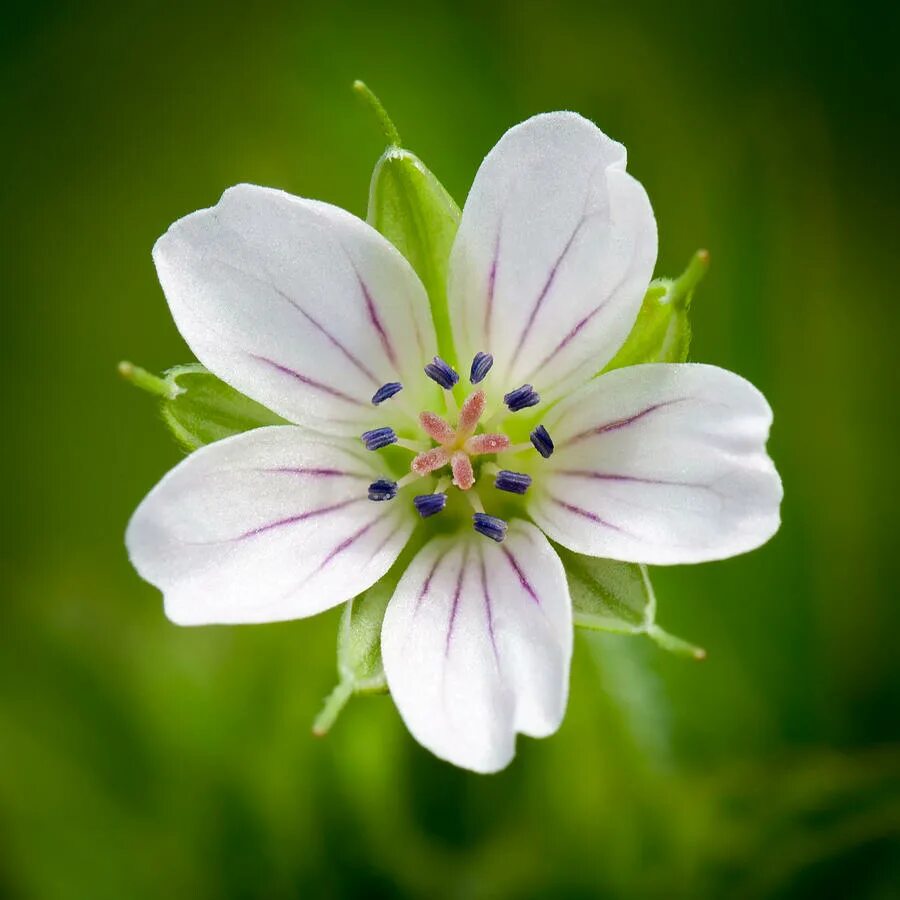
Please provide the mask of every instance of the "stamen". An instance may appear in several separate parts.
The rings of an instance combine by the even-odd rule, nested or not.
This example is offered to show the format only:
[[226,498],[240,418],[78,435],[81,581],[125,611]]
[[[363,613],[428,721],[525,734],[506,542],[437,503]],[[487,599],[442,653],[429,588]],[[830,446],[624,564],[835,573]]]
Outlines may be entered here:
[[491,354],[483,352],[478,352],[473,359],[470,372],[470,382],[473,384],[478,384],[484,379],[492,367],[494,360]]
[[474,511],[477,513],[484,513],[485,511],[483,504],[476,488],[466,493],[465,495]]
[[396,447],[397,446],[415,453],[419,453],[426,450],[430,447],[426,442],[414,441],[402,438],[398,438],[395,442]]
[[361,436],[363,442],[367,449],[372,451],[380,449],[398,441],[397,435],[393,429],[389,427],[382,427],[364,432]]
[[509,439],[506,435],[500,434],[486,434],[482,433],[471,437],[466,440],[464,446],[465,451],[471,455],[478,455],[499,453],[508,449],[510,444]]
[[451,469],[453,476],[453,484],[461,490],[467,491],[475,484],[475,477],[471,461],[466,453],[457,451],[451,458]]
[[411,470],[418,475],[423,476],[428,474],[446,465],[450,462],[450,455],[443,447],[437,447],[417,455],[413,460],[411,466]]
[[378,479],[370,484],[368,490],[368,499],[374,501],[386,501],[396,498],[398,486],[396,482],[385,479]]
[[496,474],[495,483],[495,487],[500,490],[521,495],[525,494],[532,482],[532,478],[528,475],[523,473],[518,473],[507,470],[501,470]]
[[504,540],[508,527],[507,523],[501,519],[482,512],[477,512],[472,516],[474,530],[479,533],[499,543]]
[[461,409],[459,417],[459,431],[472,435],[484,411],[486,402],[484,391],[478,390],[469,396],[464,402]]
[[431,412],[422,412],[419,417],[419,421],[421,426],[428,436],[439,443],[450,443],[455,437],[455,433],[452,427],[441,417]]
[[514,453],[519,453],[533,450],[534,448],[531,442],[522,442],[520,443],[510,444],[505,452]]
[[530,439],[532,444],[542,457],[549,458],[554,451],[554,444],[544,425],[540,425],[532,431],[530,435]]
[[443,360],[439,357],[435,356],[432,363],[427,364],[424,368],[426,375],[437,383],[443,388],[449,390],[459,381],[459,375]]
[[516,412],[522,409],[537,405],[540,401],[540,397],[534,390],[531,384],[526,384],[504,395],[504,402],[511,412]]
[[391,382],[383,385],[376,391],[372,398],[373,405],[378,405],[398,393],[402,390],[402,384],[398,382]]
[[440,512],[445,508],[447,501],[447,496],[443,493],[433,493],[415,496],[413,501],[416,508],[422,518],[426,518],[434,515]]

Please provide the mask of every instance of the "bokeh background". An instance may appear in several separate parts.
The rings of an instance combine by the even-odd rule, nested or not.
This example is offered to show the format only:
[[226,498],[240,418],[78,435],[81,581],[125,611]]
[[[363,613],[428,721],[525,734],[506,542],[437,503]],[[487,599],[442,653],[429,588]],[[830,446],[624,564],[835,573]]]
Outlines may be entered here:
[[[900,896],[900,618],[896,585],[898,97],[897,4],[736,2],[718,3],[342,2],[31,2],[6,4],[0,36],[4,134],[0,147],[3,441],[0,643],[0,896],[43,900],[298,897],[557,898],[890,898]],[[677,660],[640,638],[583,635],[576,645],[569,715],[555,739],[521,742],[516,763],[495,778],[466,774],[432,758],[409,738],[388,698],[354,700],[327,740],[312,739],[309,725],[333,682],[337,611],[315,620],[242,628],[179,629],[164,620],[159,596],[129,569],[121,539],[130,510],[180,455],[147,398],[116,379],[115,365],[123,356],[155,370],[191,360],[168,315],[151,263],[150,246],[173,219],[212,202],[233,182],[252,181],[331,201],[364,216],[369,172],[382,148],[377,127],[349,90],[358,76],[380,93],[405,138],[461,202],[483,155],[508,126],[539,110],[576,108],[629,147],[629,168],[648,188],[660,224],[659,274],[676,274],[699,245],[711,249],[713,265],[695,300],[693,358],[733,368],[763,388],[777,414],[770,447],[786,486],[783,529],[768,546],[746,557],[704,566],[654,570],[662,625],[709,649],[705,664]]]

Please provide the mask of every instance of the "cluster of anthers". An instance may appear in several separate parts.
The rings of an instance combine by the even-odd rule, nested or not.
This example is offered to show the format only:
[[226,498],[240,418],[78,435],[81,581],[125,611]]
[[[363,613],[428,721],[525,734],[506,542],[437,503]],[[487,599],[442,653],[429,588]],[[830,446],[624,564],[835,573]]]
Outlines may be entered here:
[[[546,429],[541,424],[530,432],[530,443],[512,444],[506,434],[486,430],[476,433],[485,410],[486,398],[483,390],[477,389],[469,395],[458,410],[452,392],[461,376],[440,357],[434,357],[433,362],[424,367],[425,374],[444,389],[449,417],[457,418],[455,428],[447,419],[427,410],[419,414],[418,421],[425,434],[438,445],[425,449],[421,443],[399,437],[391,426],[368,430],[361,436],[366,449],[374,451],[394,444],[415,453],[408,474],[396,481],[385,478],[376,480],[369,485],[368,496],[371,501],[393,501],[400,489],[415,481],[449,466],[450,474],[440,477],[431,493],[416,495],[413,502],[420,516],[426,518],[442,512],[447,504],[447,492],[451,484],[466,494],[474,510],[472,520],[475,531],[497,542],[504,540],[508,526],[504,520],[487,513],[474,486],[477,479],[472,457],[519,452],[534,449],[545,459],[553,453],[554,445]],[[524,496],[533,480],[528,474],[502,469],[495,462],[480,464],[479,471],[493,476],[496,489]],[[505,408],[512,413],[537,405],[541,398],[529,383],[504,395]],[[478,352],[472,361],[469,378],[472,386],[482,382],[493,366],[493,357],[488,353]],[[403,389],[399,382],[390,382],[378,389],[371,400],[374,405],[379,405],[393,397]],[[496,424],[505,413],[501,410],[488,418],[487,425]]]

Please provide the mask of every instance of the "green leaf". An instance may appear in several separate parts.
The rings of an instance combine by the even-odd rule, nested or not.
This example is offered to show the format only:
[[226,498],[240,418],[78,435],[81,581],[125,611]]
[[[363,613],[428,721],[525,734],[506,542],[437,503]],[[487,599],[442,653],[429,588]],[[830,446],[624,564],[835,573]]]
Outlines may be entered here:
[[655,279],[649,286],[634,326],[622,347],[604,371],[644,363],[680,363],[687,359],[691,338],[689,311],[695,288],[708,269],[709,255],[706,250],[697,250],[683,274],[676,279]]
[[204,445],[238,433],[262,426],[287,424],[286,420],[227,385],[198,363],[174,367],[159,377],[124,361],[119,366],[119,373],[132,384],[157,396],[160,400],[160,409],[163,419],[181,445],[190,452]]
[[357,694],[374,694],[387,692],[387,687],[381,656],[381,628],[386,609],[396,584],[396,579],[384,578],[365,593],[346,603],[339,628],[337,654],[339,683],[325,701],[322,710],[312,726],[314,734],[321,736],[327,733],[351,697]]
[[635,635],[647,635],[661,647],[671,652],[699,660],[706,657],[704,650],[666,632],[656,624],[656,599],[646,566],[580,555],[558,546],[557,550],[566,570],[573,607],[575,625],[587,629]]
[[367,221],[396,247],[410,263],[423,283],[428,294],[437,333],[439,353],[451,364],[456,364],[451,333],[446,290],[449,255],[458,227],[460,216],[459,207],[440,182],[416,155],[400,147],[400,138],[395,126],[374,94],[359,81],[353,86],[373,109],[383,127],[389,146],[376,164],[370,186]]

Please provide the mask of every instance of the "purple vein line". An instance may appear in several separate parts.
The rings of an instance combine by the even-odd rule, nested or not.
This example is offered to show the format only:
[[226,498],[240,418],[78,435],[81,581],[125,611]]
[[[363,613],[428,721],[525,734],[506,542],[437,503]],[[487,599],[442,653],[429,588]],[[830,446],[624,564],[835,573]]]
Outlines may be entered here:
[[688,398],[679,398],[654,404],[630,416],[621,418],[587,430],[577,434],[564,443],[570,445],[588,437],[615,431],[625,428],[641,420],[656,411],[686,400]]
[[319,390],[351,404],[367,408],[367,404],[331,386],[315,380],[264,356],[248,353],[248,356],[273,368],[316,390]]
[[308,312],[298,303],[278,288],[274,287],[276,293],[280,296],[296,310],[328,340],[361,372],[377,387],[383,382],[350,350],[344,345],[342,341],[329,331],[324,325]]
[[[573,327],[567,335],[563,337],[554,349],[544,357],[541,361],[529,374],[525,376],[524,381],[532,380],[536,373],[558,353],[565,349],[580,332],[585,327],[607,306],[611,299],[615,297],[627,280],[631,272],[637,252],[636,243],[632,248],[628,264],[622,277],[614,287],[602,301]],[[569,377],[569,372],[565,377]]]
[[532,379],[538,371],[544,367],[555,355],[565,349],[565,348],[591,320],[605,308],[608,303],[608,299],[605,299],[575,325],[565,337],[561,339],[555,348],[551,351],[524,377],[523,381],[528,381]]
[[339,555],[346,550],[373,528],[376,523],[380,521],[380,517],[367,523],[347,538],[342,541],[331,551],[327,555],[313,573],[306,579],[307,581],[322,570]]
[[414,614],[415,615],[424,599],[426,598],[430,590],[433,578],[439,565],[446,556],[448,551],[437,556],[416,599]]
[[359,271],[352,257],[346,247],[338,240],[337,242],[356,278],[364,301],[369,319],[379,336],[384,351],[395,370],[400,370],[394,348],[386,329],[381,319],[376,305],[368,286]]
[[274,521],[247,531],[235,538],[226,539],[230,541],[243,540],[281,527],[312,519],[342,509],[363,499],[355,497],[338,503],[297,514]]
[[418,316],[415,311],[411,311],[411,317],[413,321],[416,335],[416,339],[420,357],[424,359],[427,358],[425,349],[424,340],[422,335]]
[[650,478],[612,473],[607,473],[590,470],[555,470],[554,475],[589,478],[590,479],[616,482],[685,487],[703,489],[710,489],[710,486],[702,483]]
[[577,236],[587,219],[587,214],[582,216],[553,265],[541,291],[533,305],[531,312],[518,341],[509,364],[511,370],[515,364],[533,325],[538,313],[550,291],[562,263],[572,247]]
[[392,529],[373,551],[369,561],[371,563],[382,549],[398,534],[401,528]]
[[293,587],[285,596],[289,596],[306,585],[309,581],[317,575],[335,558],[351,546],[362,537],[379,521],[379,517],[371,521],[357,530],[357,531],[342,541],[331,551],[326,556],[316,569],[310,573],[298,584]]
[[463,552],[461,560],[455,588],[447,630],[444,655],[446,659],[449,655],[450,647],[455,623],[458,611],[463,581],[468,555],[468,544]]
[[590,511],[576,505],[570,504],[555,497],[550,497],[552,501],[569,512],[582,517],[607,528],[625,534],[629,534],[625,530],[609,522],[598,515]]
[[516,558],[505,546],[501,545],[500,548],[506,557],[510,565],[519,579],[520,584],[538,606],[541,606],[541,602],[533,587],[521,568]]
[[370,476],[363,473],[352,472],[329,468],[285,467],[256,469],[256,471],[266,474],[286,474],[319,477],[342,477],[368,479]]
[[494,628],[492,601],[488,587],[487,581],[486,568],[483,554],[479,550],[480,558],[480,565],[481,583],[484,602],[488,631],[496,664],[499,670],[500,661]]
[[215,261],[225,267],[235,271],[269,287],[295,310],[299,312],[337,348],[344,354],[347,359],[373,382],[376,386],[382,384],[379,379],[336,337],[292,298],[275,285],[273,276],[267,272],[267,281],[260,277],[226,260],[219,259]]
[[486,302],[484,316],[483,329],[485,334],[486,348],[491,345],[492,324],[496,279],[499,260],[499,255],[501,231],[499,227],[495,241],[494,252],[488,277]]
[[354,270],[365,302],[370,321],[378,334],[383,348],[389,360],[395,369],[400,369],[393,345],[380,317],[372,296],[366,283],[354,266]]

